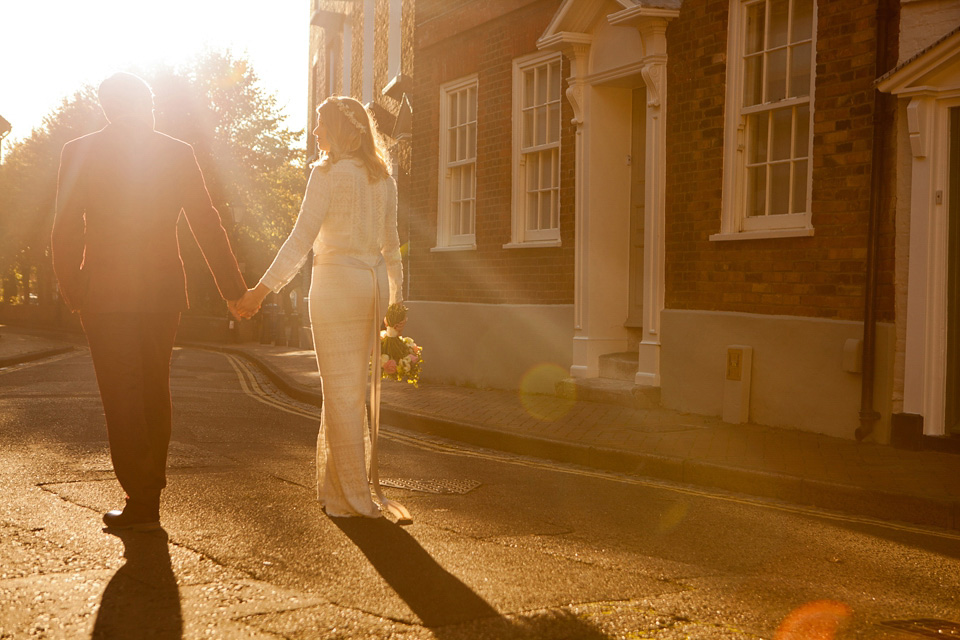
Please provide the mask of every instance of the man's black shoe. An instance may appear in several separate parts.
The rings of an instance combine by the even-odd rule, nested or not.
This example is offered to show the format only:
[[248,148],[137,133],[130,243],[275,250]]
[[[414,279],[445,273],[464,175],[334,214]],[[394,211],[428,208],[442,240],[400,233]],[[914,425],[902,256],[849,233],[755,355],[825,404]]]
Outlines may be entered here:
[[103,522],[108,528],[117,529],[126,529],[136,531],[151,531],[160,529],[161,527],[158,516],[148,514],[138,513],[128,508],[122,510],[111,510],[103,515]]

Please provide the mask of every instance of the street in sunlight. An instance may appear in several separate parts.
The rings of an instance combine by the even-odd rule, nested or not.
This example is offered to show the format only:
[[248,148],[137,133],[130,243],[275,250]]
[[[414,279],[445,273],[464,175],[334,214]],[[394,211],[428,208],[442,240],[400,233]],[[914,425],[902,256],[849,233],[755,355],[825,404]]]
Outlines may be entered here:
[[[449,438],[386,426],[381,475],[389,495],[404,502],[413,513],[413,524],[328,518],[315,501],[316,406],[287,396],[252,361],[236,353],[194,348],[177,349],[173,366],[175,418],[162,531],[112,534],[103,530],[99,514],[117,500],[91,363],[79,336],[25,334],[3,326],[2,413],[3,557],[1,637],[235,638],[772,638],[776,637],[903,638],[909,621],[938,620],[953,630],[960,619],[959,532],[787,504],[783,502],[469,445]],[[791,619],[802,628],[837,628],[837,635],[775,635]],[[265,353],[303,364],[303,351],[276,348],[260,352],[260,363],[271,367]],[[45,357],[10,366],[12,349]],[[309,373],[285,364],[287,385]],[[435,389],[434,423],[443,416],[440,389]],[[569,412],[603,409],[578,402]]]
[[953,0],[721,0],[94,0],[4,3],[0,113],[0,640],[284,639],[295,640],[911,640],[960,637],[960,4]]

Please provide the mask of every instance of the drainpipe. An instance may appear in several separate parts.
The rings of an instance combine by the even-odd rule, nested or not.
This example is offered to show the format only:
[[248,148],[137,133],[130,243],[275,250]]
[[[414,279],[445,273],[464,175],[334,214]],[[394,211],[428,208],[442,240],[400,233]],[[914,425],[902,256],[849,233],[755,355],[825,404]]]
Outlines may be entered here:
[[[859,414],[860,425],[855,431],[856,441],[861,441],[871,434],[881,415],[874,409],[874,397],[877,311],[876,307],[878,276],[877,272],[879,241],[879,224],[886,191],[884,187],[886,134],[888,126],[888,121],[885,95],[875,88],[873,122],[873,140],[866,265],[863,336],[861,405]],[[891,68],[889,43],[887,33],[890,19],[889,0],[879,0],[877,5],[876,78],[880,76]]]

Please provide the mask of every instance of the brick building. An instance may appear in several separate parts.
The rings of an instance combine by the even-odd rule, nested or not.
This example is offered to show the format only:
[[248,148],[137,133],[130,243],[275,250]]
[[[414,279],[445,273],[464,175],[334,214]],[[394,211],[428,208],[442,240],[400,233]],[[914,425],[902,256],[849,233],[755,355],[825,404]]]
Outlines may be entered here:
[[[409,238],[406,299],[413,312],[411,330],[428,349],[427,380],[552,392],[560,379],[581,394],[618,388],[639,403],[658,403],[679,410],[886,442],[892,434],[946,435],[959,423],[960,345],[957,189],[956,130],[960,130],[959,5],[948,0],[906,0],[866,4],[853,0],[416,0],[404,0],[403,95],[386,110],[413,116],[399,174],[405,238]],[[380,7],[388,0],[367,0],[335,5]],[[329,43],[311,51],[338,51]]]

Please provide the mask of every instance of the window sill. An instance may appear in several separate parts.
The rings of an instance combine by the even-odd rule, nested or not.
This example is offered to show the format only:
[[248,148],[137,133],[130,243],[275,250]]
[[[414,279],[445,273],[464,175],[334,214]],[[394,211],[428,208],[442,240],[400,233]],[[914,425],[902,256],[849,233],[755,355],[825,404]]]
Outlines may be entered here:
[[763,239],[803,237],[809,237],[814,235],[814,228],[795,228],[793,229],[775,229],[748,231],[729,233],[719,233],[708,236],[710,241],[729,241]]
[[562,246],[560,240],[547,240],[545,241],[513,242],[508,243],[503,245],[502,248],[507,249],[519,249],[542,248],[553,248]]
[[440,246],[437,246],[430,249],[431,252],[450,252],[467,251],[476,250],[476,244],[472,244],[470,245]]

